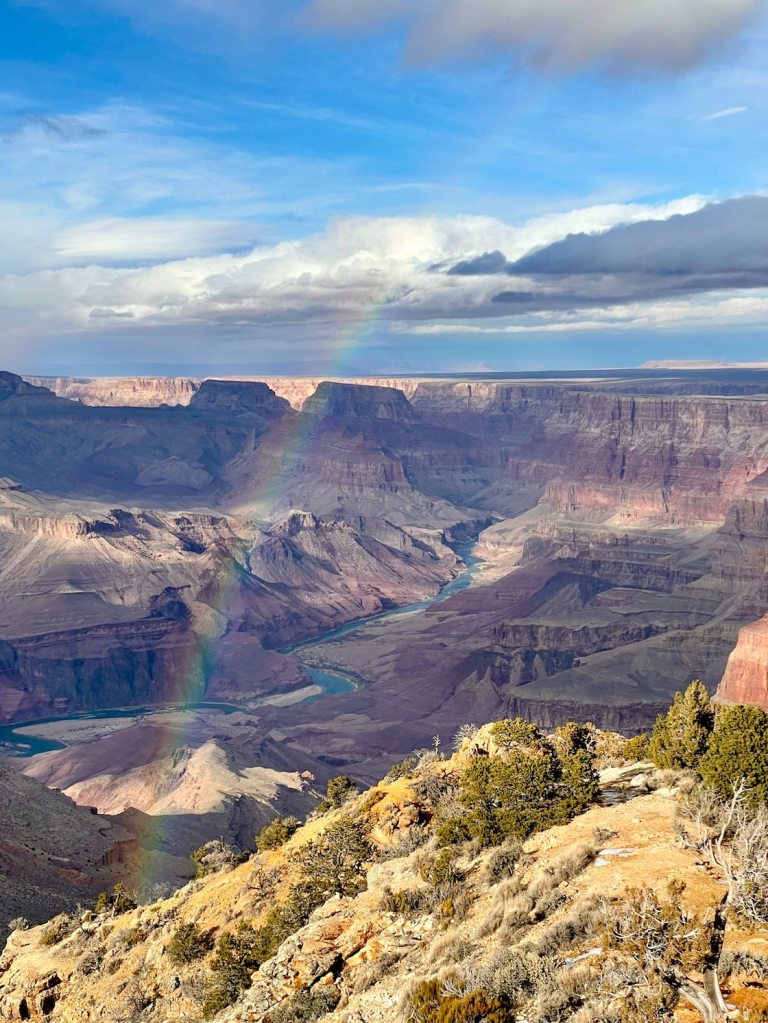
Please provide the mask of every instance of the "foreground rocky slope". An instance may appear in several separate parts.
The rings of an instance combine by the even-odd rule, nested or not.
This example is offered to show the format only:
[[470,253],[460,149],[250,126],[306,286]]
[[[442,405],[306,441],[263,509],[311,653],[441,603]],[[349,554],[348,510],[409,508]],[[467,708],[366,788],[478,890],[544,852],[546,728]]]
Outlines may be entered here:
[[[632,954],[616,950],[605,921],[617,921],[642,887],[648,907],[668,906],[667,886],[674,877],[679,922],[711,919],[723,892],[696,852],[681,844],[674,823],[685,777],[652,777],[643,764],[605,771],[604,782],[614,792],[624,786],[622,801],[595,807],[520,844],[513,841],[485,851],[472,844],[441,850],[435,844],[436,809],[461,774],[481,757],[496,754],[494,730],[486,728],[464,740],[459,752],[446,761],[429,755],[336,810],[311,820],[282,846],[259,854],[241,866],[191,883],[168,899],[124,913],[91,914],[12,934],[0,963],[0,1016],[8,1020],[51,1018],[65,1023],[200,1020],[204,1013],[225,1023],[269,1023],[324,1019],[348,1023],[403,1023],[439,992],[474,992],[500,1013],[511,997],[517,1009],[497,1019],[600,1021],[618,1020],[638,981],[631,973]],[[308,920],[282,936],[252,976],[235,971],[255,946],[242,943],[285,902],[308,850],[346,822],[369,833],[371,844],[360,856],[364,880],[323,902]],[[759,1019],[768,1002],[764,968],[768,960],[768,934],[762,930],[729,930],[722,962],[732,1019]],[[210,1000],[211,980],[223,972],[240,980],[223,1008]],[[673,1018],[692,1021],[701,1018],[683,994]],[[692,992],[701,979],[693,948],[689,975]],[[603,736],[603,757],[616,756],[617,745]],[[343,860],[337,877],[356,876],[350,860]],[[689,944],[700,924],[687,924]],[[673,1019],[671,1011],[652,1018]]]

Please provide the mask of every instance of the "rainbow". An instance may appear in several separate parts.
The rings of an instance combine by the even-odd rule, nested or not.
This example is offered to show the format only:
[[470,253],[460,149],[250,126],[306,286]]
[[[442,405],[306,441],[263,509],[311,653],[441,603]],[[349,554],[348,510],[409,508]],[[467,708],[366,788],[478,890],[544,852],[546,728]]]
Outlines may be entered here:
[[[296,412],[284,418],[266,441],[276,446],[271,452],[271,464],[267,472],[254,482],[234,515],[260,528],[269,528],[276,515],[290,510],[285,498],[290,489],[290,478],[300,471],[302,462],[313,457],[315,439],[313,418]],[[174,673],[172,707],[190,709],[187,723],[179,728],[178,717],[159,713],[155,724],[144,730],[152,744],[147,751],[152,762],[171,764],[177,749],[195,743],[194,708],[204,700],[209,679],[216,673],[221,652],[221,630],[211,628],[207,635],[199,634]],[[212,618],[229,621],[232,607],[237,603],[245,567],[232,551],[221,554],[222,559],[206,600],[212,611]],[[376,306],[341,333],[333,345],[333,370],[327,378],[344,377],[352,356],[363,339],[374,330],[380,318],[380,306]],[[140,840],[141,846],[175,848],[173,814],[147,819]],[[140,851],[132,870],[142,894],[152,893],[160,884],[162,875],[157,857]]]

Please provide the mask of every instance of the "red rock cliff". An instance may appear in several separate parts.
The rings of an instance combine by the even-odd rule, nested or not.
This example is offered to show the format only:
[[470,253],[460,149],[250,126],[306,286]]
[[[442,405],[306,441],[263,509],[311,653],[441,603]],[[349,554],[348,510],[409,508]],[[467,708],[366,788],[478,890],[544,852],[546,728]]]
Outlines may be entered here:
[[757,621],[741,629],[737,644],[729,658],[726,669],[716,694],[716,699],[721,702],[759,705],[768,710],[768,614]]

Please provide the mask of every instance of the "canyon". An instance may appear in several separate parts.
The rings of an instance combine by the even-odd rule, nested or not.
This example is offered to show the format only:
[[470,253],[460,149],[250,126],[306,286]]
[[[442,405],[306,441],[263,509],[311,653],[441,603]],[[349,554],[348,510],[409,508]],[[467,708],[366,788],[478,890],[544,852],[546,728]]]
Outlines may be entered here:
[[[0,373],[0,725],[54,718],[44,728],[55,748],[13,760],[17,768],[107,813],[127,808],[177,822],[187,848],[199,831],[180,822],[217,813],[220,831],[237,840],[274,808],[308,796],[296,776],[322,780],[339,769],[369,781],[431,734],[451,735],[463,722],[519,714],[549,728],[575,718],[631,733],[647,729],[675,691],[699,676],[714,693],[731,657],[722,698],[768,702],[757,623],[768,613],[768,375],[762,370],[647,370],[489,378],[411,378],[246,380],[29,378]],[[72,715],[124,707],[144,708],[128,725],[72,729]],[[465,586],[436,603],[438,593],[462,575],[469,543],[476,563]],[[218,796],[206,805],[190,795],[209,783]],[[255,767],[295,779],[278,787]],[[7,751],[20,753],[16,733]],[[157,713],[172,704],[177,717]]]

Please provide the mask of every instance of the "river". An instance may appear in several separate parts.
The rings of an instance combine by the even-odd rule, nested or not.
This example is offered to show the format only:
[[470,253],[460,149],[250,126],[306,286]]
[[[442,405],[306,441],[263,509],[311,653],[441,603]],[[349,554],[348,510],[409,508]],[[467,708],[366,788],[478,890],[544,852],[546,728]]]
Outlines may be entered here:
[[445,585],[436,596],[349,622],[320,636],[285,649],[283,652],[293,654],[302,664],[303,670],[323,692],[308,698],[305,702],[311,702],[357,689],[357,683],[344,675],[317,668],[303,661],[301,652],[364,630],[374,623],[378,625],[385,621],[395,619],[427,609],[444,601],[456,593],[469,587],[482,560],[472,553],[477,541],[471,541],[456,545],[455,550],[467,566],[453,580]]
[[[471,585],[481,559],[472,553],[476,541],[456,545],[455,550],[467,566],[434,597],[349,622],[320,636],[285,649],[281,652],[294,654],[302,664],[303,671],[322,692],[307,697],[306,703],[351,692],[358,684],[343,675],[316,668],[302,662],[302,651],[319,646],[364,629],[370,625],[428,609]],[[0,726],[0,756],[23,758],[65,748],[66,743],[42,736],[19,733],[19,729],[58,722],[100,720],[145,716],[171,711],[213,710],[225,713],[232,713],[253,708],[227,703],[200,702],[194,703],[117,708],[39,719]]]

